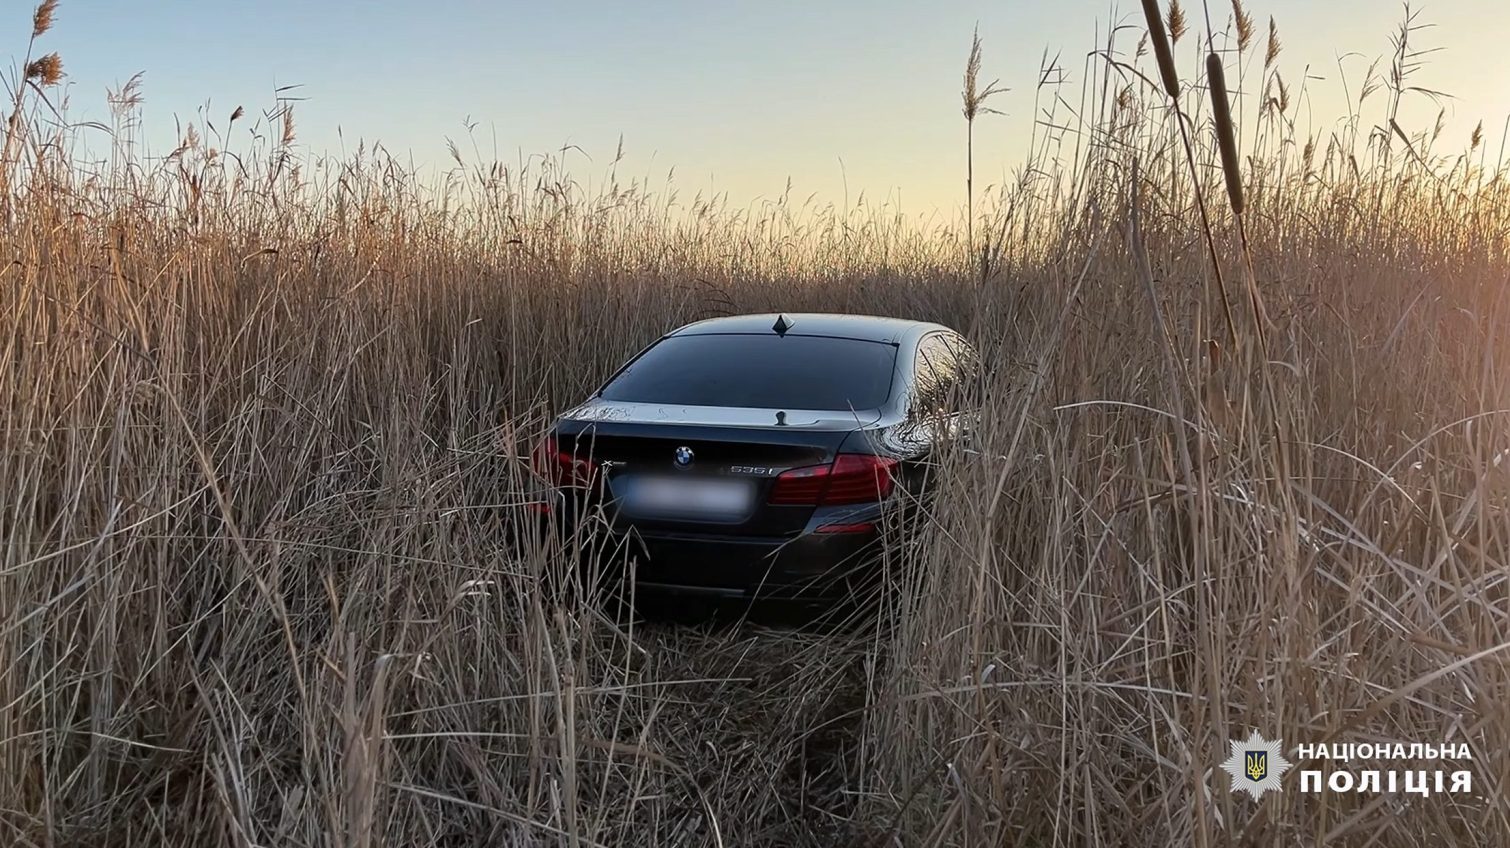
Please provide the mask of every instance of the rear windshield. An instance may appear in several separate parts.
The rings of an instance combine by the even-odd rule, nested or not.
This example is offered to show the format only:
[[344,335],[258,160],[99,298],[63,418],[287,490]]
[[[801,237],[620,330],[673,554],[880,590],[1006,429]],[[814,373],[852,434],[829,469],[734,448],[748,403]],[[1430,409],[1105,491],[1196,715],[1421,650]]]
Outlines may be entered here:
[[826,337],[727,334],[674,336],[654,345],[602,390],[602,398],[618,401],[749,408],[827,410],[876,409],[889,397],[897,348],[885,343]]

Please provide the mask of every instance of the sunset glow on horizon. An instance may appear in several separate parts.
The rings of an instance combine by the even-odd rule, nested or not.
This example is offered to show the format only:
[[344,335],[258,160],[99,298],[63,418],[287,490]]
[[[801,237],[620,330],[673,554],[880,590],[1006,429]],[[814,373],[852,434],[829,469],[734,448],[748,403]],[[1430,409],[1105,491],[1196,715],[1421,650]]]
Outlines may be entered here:
[[[683,198],[723,194],[734,207],[780,196],[790,181],[793,202],[891,204],[911,215],[953,217],[964,201],[964,122],[960,112],[960,79],[973,27],[985,42],[982,79],[1008,86],[976,124],[975,159],[977,194],[1009,178],[1028,148],[1035,112],[1053,101],[1049,89],[1034,91],[1044,64],[1060,67],[1060,120],[1079,102],[1082,83],[1103,66],[1087,58],[1117,23],[1116,50],[1130,57],[1142,30],[1137,3],[834,3],[777,2],[723,9],[686,1],[639,6],[594,2],[579,4],[565,26],[546,5],[487,4],[474,1],[305,5],[283,0],[204,13],[201,6],[179,1],[132,5],[80,1],[67,4],[48,46],[65,58],[69,120],[110,123],[105,91],[144,71],[142,139],[157,156],[171,150],[187,123],[222,125],[233,108],[272,109],[275,87],[296,85],[298,140],[305,154],[338,154],[375,141],[428,174],[451,167],[448,139],[470,160],[514,162],[536,153],[561,153],[574,178],[597,185],[623,142],[618,180],[641,179],[654,190],[672,185]],[[1482,120],[1489,159],[1498,154],[1510,107],[1510,89],[1491,61],[1510,40],[1510,14],[1494,0],[1441,0],[1414,7],[1421,25],[1411,46],[1431,51],[1407,84],[1451,95],[1439,105],[1422,94],[1406,95],[1399,120],[1406,131],[1429,130],[1445,110],[1437,153],[1466,149],[1471,130]],[[1383,75],[1405,9],[1400,4],[1361,0],[1316,4],[1289,0],[1247,3],[1262,38],[1272,15],[1284,48],[1277,64],[1296,97],[1297,135],[1325,134],[1341,121],[1374,59]],[[1180,64],[1195,73],[1206,24],[1202,6],[1186,4],[1190,30],[1176,47]],[[1227,42],[1233,11],[1228,2],[1208,4],[1218,50]],[[1365,121],[1380,120],[1388,93],[1382,86],[1365,105]],[[1262,49],[1244,59],[1248,74],[1258,73]]]

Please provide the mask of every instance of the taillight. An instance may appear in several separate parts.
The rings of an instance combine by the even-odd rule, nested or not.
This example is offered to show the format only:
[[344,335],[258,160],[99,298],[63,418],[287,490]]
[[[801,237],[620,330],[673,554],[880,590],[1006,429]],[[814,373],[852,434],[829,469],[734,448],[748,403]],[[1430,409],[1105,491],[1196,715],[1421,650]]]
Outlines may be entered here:
[[822,500],[823,505],[837,505],[874,502],[883,500],[891,494],[894,484],[892,471],[898,463],[895,459],[864,455],[841,454],[836,459],[830,474],[830,485]]
[[782,473],[776,477],[768,499],[769,503],[775,505],[814,505],[818,504],[829,481],[831,466],[823,465],[792,469]]
[[597,472],[597,464],[587,457],[579,456],[570,451],[560,449],[555,436],[547,436],[536,448],[532,457],[532,463],[537,474],[552,484],[559,487],[586,487],[592,485]]
[[771,505],[793,505],[828,506],[877,502],[889,497],[894,487],[893,471],[898,462],[894,459],[860,454],[839,454],[832,464],[802,467],[786,471],[776,477],[768,499]]

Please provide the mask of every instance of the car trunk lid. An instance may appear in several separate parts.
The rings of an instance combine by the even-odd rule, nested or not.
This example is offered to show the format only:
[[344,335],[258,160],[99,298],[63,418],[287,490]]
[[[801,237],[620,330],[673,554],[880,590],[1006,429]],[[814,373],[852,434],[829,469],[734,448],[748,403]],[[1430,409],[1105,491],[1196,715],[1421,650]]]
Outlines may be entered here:
[[[699,532],[744,536],[785,536],[801,532],[812,515],[814,506],[767,504],[775,476],[788,469],[831,463],[849,434],[875,418],[875,413],[844,413],[718,408],[591,402],[566,415],[557,430],[557,449],[596,464],[603,477],[621,530],[630,524],[642,532]],[[675,498],[687,500],[680,508]]]

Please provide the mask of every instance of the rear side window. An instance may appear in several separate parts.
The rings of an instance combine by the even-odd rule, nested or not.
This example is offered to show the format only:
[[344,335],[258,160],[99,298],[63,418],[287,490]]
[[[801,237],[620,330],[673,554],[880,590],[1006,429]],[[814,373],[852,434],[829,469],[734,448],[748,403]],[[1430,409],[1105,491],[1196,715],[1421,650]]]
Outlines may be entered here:
[[966,342],[952,333],[933,333],[923,339],[917,350],[914,379],[915,396],[912,405],[913,414],[952,414],[961,410],[961,393],[978,373],[978,364],[974,353]]
[[840,338],[765,334],[672,336],[653,346],[603,389],[601,396],[607,400],[685,405],[842,411],[879,408],[890,396],[897,349],[891,344]]

